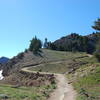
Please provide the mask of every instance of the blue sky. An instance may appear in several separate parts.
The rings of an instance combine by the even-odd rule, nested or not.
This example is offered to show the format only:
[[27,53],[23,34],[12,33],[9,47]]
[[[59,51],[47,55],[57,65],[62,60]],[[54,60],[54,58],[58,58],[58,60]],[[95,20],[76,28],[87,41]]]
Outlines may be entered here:
[[86,35],[91,33],[94,31],[91,27],[92,24],[93,26],[93,22],[99,17],[100,17],[100,0],[0,0],[0,56],[4,56],[11,57],[15,56],[16,54],[22,51],[24,51],[25,48],[28,48],[28,46],[32,37],[36,35],[36,36],[42,40],[46,37],[49,39],[47,40],[53,41],[61,37],[69,34],[73,32],[74,32],[78,33],[82,35]]

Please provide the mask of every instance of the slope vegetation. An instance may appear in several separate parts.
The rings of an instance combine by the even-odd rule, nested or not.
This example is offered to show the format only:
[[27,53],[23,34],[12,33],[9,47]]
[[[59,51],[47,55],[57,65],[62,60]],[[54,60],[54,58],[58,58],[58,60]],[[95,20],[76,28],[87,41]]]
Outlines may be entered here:
[[[100,78],[100,65],[96,60],[95,58],[85,53],[73,52],[75,53],[69,52],[54,51],[52,50],[42,49],[42,53],[39,55],[33,55],[33,53],[28,51],[28,52],[21,54],[15,57],[8,62],[4,69],[8,74],[9,75],[8,77],[5,73],[5,80],[2,80],[0,83],[0,94],[4,94],[8,96],[10,98],[7,100],[14,100],[12,99],[19,100],[47,100],[49,97],[49,100],[66,100],[66,98],[69,98],[71,100],[75,100],[76,94],[72,86],[72,84],[77,91],[79,95],[78,94],[77,100],[99,100],[100,94],[100,88],[99,90],[100,81],[99,76]],[[55,79],[54,81],[50,81],[48,77],[49,75],[55,77],[56,79],[56,85],[55,83]],[[13,63],[13,67],[9,65]],[[67,81],[67,76],[70,79],[68,80]],[[14,94],[11,92],[14,91]],[[30,92],[28,91],[30,88]],[[53,93],[50,92],[54,91]],[[16,73],[11,73],[14,72]]]
[[74,57],[78,57],[82,55],[82,56],[86,54],[82,53],[78,53],[64,52],[50,50],[42,49],[42,51],[40,55],[33,55],[33,53],[29,51],[28,52],[20,53],[16,56],[12,58],[12,59],[7,62],[8,63],[2,66],[4,67],[2,67],[4,71],[3,70],[3,75],[6,76],[11,75],[9,74],[13,74],[12,73],[17,71],[18,73],[18,69],[19,70],[23,67],[27,66],[31,66],[37,64],[49,62],[50,62],[54,61],[53,62],[62,60],[67,59],[65,60],[69,59],[73,59]]
[[70,81],[71,82],[72,82],[75,88],[78,92],[79,94],[77,98],[77,100],[100,100],[100,63],[98,63],[94,57],[89,58],[81,59],[80,60],[89,62],[85,65],[80,66],[80,68],[78,69],[73,73],[68,74],[67,76],[69,77]]
[[[12,59],[7,63],[7,66],[5,66],[4,71],[5,71],[10,74],[7,75],[9,76],[5,75],[5,80],[2,80],[0,83],[0,91],[1,99],[5,97],[6,94],[8,98],[8,100],[14,100],[12,99],[19,100],[38,100],[36,99],[42,100],[46,100],[49,96],[52,91],[56,88],[55,82],[53,81],[49,81],[48,78],[49,77],[46,76],[38,77],[41,76],[41,75],[39,71],[40,70],[35,70],[36,72],[36,74],[26,73],[27,72],[22,72],[21,69],[24,68],[28,67],[29,68],[34,68],[34,67],[34,65],[49,64],[51,64],[44,67],[47,67],[42,70],[44,73],[46,69],[47,71],[45,72],[61,73],[65,73],[67,71],[71,69],[72,71],[72,62],[74,63],[75,61],[73,60],[82,57],[86,57],[86,54],[84,53],[78,53],[64,52],[49,50],[43,49],[41,55],[33,55],[33,53],[29,52],[29,51],[25,53],[21,54],[20,54]],[[63,64],[64,62],[67,66],[67,62],[69,63],[70,67],[66,66],[66,68],[64,71],[65,67]],[[76,66],[82,64],[81,61],[78,65],[78,61],[74,67],[77,68]],[[50,68],[51,65],[52,67],[52,63],[54,68]],[[60,71],[61,67],[63,70]],[[62,83],[66,85],[66,80],[65,83]],[[34,73],[34,71],[34,69],[33,70],[33,71],[31,70]],[[65,77],[62,78],[66,79]],[[13,64],[12,65],[12,66],[9,65]],[[58,68],[56,67],[57,65],[58,67]],[[60,79],[59,82],[61,82]],[[35,77],[36,79],[33,78]],[[30,88],[30,92],[29,90]],[[59,69],[59,72],[58,71]],[[41,84],[38,84],[39,83]]]

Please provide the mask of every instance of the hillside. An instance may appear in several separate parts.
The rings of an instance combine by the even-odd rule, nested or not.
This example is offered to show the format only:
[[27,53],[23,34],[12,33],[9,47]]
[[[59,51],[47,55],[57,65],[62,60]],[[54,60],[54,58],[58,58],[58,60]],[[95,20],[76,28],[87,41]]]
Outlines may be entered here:
[[[4,72],[3,73],[5,76],[5,80],[2,80],[0,83],[1,92],[0,93],[6,94],[6,95],[11,97],[12,99],[15,98],[15,100],[20,99],[18,100],[23,100],[26,98],[30,99],[31,100],[36,100],[36,98],[42,100],[47,100],[49,97],[51,93],[55,89],[56,93],[53,94],[59,94],[58,98],[59,97],[63,95],[64,100],[66,100],[66,97],[71,98],[66,95],[67,93],[66,91],[62,92],[60,92],[61,89],[67,90],[67,92],[69,88],[69,95],[72,95],[73,91],[72,86],[73,85],[78,94],[77,98],[76,100],[99,100],[100,93],[100,89],[95,87],[98,87],[100,84],[99,78],[100,76],[99,72],[100,64],[93,56],[82,52],[67,52],[50,50],[46,49],[42,49],[42,51],[40,55],[35,55],[31,52],[30,51],[18,54],[17,56],[13,58],[3,67]],[[28,91],[25,92],[25,89],[29,90],[30,88],[31,86],[32,88],[29,93]],[[51,95],[50,100],[53,100],[51,99],[56,97],[55,96]],[[61,82],[61,79],[59,79],[61,76],[63,81],[64,79],[64,82]],[[13,90],[16,95],[14,95],[11,91]],[[56,77],[58,81],[54,82]],[[72,98],[75,97],[74,93],[72,97]],[[18,90],[19,90],[19,93],[16,93]],[[70,100],[75,100],[75,99],[76,98],[72,99]],[[43,91],[40,90],[43,89]],[[68,81],[65,80],[67,79]],[[33,89],[34,91],[31,90]],[[7,91],[9,92],[4,92]],[[64,84],[64,88],[63,86]],[[34,89],[33,87],[34,85]]]
[[94,52],[96,48],[97,43],[100,38],[100,33],[96,32],[98,33],[94,33],[89,35],[84,36],[74,33],[71,34],[61,38],[55,41],[48,45],[50,46],[47,48],[50,48],[54,50],[67,51],[75,51],[73,52],[77,51],[90,53],[90,54]]
[[7,64],[3,65],[3,71],[4,69],[3,74],[5,76],[13,72],[15,72],[19,70],[23,67],[27,66],[31,66],[37,64],[49,62],[52,62],[53,60],[53,62],[62,60],[67,59],[65,60],[69,59],[73,59],[71,58],[76,57],[83,55],[85,55],[85,53],[76,53],[76,54],[68,52],[63,52],[50,50],[44,49],[42,49],[41,55],[33,55],[33,53],[29,51],[27,52],[21,53],[16,56],[7,62]]
[[74,73],[70,73],[66,75],[69,79],[70,80],[70,84],[71,82],[77,91],[78,93],[77,99],[75,100],[100,100],[100,64],[94,57],[90,57],[88,58],[77,59],[80,61],[87,61],[88,63],[84,65],[80,66],[81,67],[77,69]]
[[69,80],[69,82],[68,83],[73,85],[75,89],[76,91],[77,89],[78,95],[76,100],[99,100],[100,98],[100,87],[99,89],[100,83],[100,64],[94,56],[90,55],[86,56],[87,55],[83,53],[82,52],[80,56],[80,53],[74,53],[75,56],[73,56],[73,52],[71,56],[68,55],[70,52],[67,52],[67,54],[66,60],[60,60],[60,61],[42,64],[36,67],[32,67],[32,66],[29,68],[28,69],[32,71],[40,71],[47,72],[58,73],[65,74],[66,76]]
[[[44,74],[44,75],[39,72],[40,70],[41,69],[35,71],[35,74],[33,70],[35,69],[30,70],[34,73],[26,72],[22,71],[22,68],[29,67],[27,68],[31,68],[35,66],[36,65],[47,64],[49,65],[43,67],[45,67],[42,71],[46,71],[47,69],[47,72],[60,73],[64,73],[68,71],[73,71],[73,67],[75,71],[76,69],[82,64],[86,64],[81,62],[76,62],[76,65],[74,59],[77,59],[81,57],[88,57],[87,54],[83,53],[79,53],[65,52],[56,51],[44,49],[42,49],[42,51],[41,55],[33,55],[33,53],[28,51],[29,52],[23,53],[21,53],[17,55],[17,56],[13,58],[4,66],[3,73],[5,75],[5,79],[1,81],[0,82],[0,90],[1,90],[0,94],[4,94],[11,98],[13,100],[13,98],[16,100],[23,100],[26,98],[30,99],[31,100],[36,100],[36,98],[42,100],[47,100],[47,99],[52,91],[56,88],[55,81],[50,79],[55,79],[53,75]],[[67,63],[71,66],[70,67],[66,66],[63,65],[65,64],[67,65]],[[29,87],[33,87],[29,92],[27,91],[31,88]],[[50,63],[53,63],[53,66],[48,64],[52,64]],[[14,91],[14,94],[11,92]],[[65,61],[66,61],[67,61],[66,64]],[[58,64],[56,63],[57,61],[58,63]],[[61,69],[62,66],[62,71]],[[65,82],[64,84],[66,84]],[[32,90],[33,88],[33,92]],[[64,61],[64,64],[63,63]],[[78,67],[77,66],[78,64]],[[40,73],[37,73],[38,72]],[[61,86],[62,88],[62,85]],[[5,92],[6,91],[8,92]],[[17,92],[18,91],[20,92]],[[32,95],[33,94],[35,95]]]
[[100,0],[0,0],[0,100],[100,100],[100,16]]

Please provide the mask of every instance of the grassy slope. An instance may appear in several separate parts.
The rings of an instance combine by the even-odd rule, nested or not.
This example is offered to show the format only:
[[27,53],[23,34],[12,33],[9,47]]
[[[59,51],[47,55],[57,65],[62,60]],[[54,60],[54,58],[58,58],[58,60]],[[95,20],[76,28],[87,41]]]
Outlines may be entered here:
[[[71,74],[68,75],[70,80],[73,81],[73,84],[79,93],[80,93],[80,91],[84,92],[85,91],[84,90],[89,93],[89,95],[91,95],[96,98],[92,100],[100,100],[98,98],[100,95],[100,83],[99,85],[100,79],[99,81],[100,73],[99,75],[100,69],[100,64],[95,62],[97,61],[93,58],[91,58],[85,57],[87,58],[82,58],[75,60],[78,62],[88,62],[88,64],[80,67],[81,68],[77,69],[75,73]],[[84,53],[78,53],[64,52],[48,50],[43,49],[43,54],[41,58],[37,57],[33,60],[35,61],[35,59],[38,64],[38,58],[40,63],[40,61],[41,61],[47,64],[42,65],[44,66],[40,66],[36,68],[32,68],[31,70],[34,70],[39,71],[41,69],[42,71],[58,73],[66,73],[64,72],[68,71],[68,67],[73,63],[73,60],[71,59],[76,59],[76,57],[85,56],[87,55]],[[50,87],[46,86],[38,87],[31,87],[33,88],[27,87],[21,87],[17,89],[15,88],[11,88],[11,86],[7,85],[8,86],[2,85],[0,85],[0,94],[6,94],[10,96],[11,97],[10,100],[38,100],[35,98],[39,98],[41,100],[45,100],[49,93],[49,91],[54,90],[52,89],[56,87],[52,85]],[[91,99],[85,97],[84,94],[78,96],[77,100],[91,100]],[[60,61],[61,59],[61,61],[66,60],[66,62],[62,62],[53,64],[54,63],[48,63],[50,61]],[[45,92],[41,92],[41,90],[47,91]],[[97,66],[95,67],[88,67],[91,66]],[[83,90],[81,89],[85,89]],[[25,61],[26,63],[26,60]],[[91,71],[92,70],[94,71]]]
[[52,61],[50,62],[55,61],[66,59],[69,59],[75,57],[83,55],[83,53],[76,53],[66,52],[56,51],[44,49],[42,49],[42,51],[41,55],[33,55],[33,53],[32,52],[24,53],[24,55],[23,59],[20,59],[22,60],[13,66],[15,69],[15,67],[19,68],[20,66],[20,68],[24,66],[33,65],[39,63],[43,63]]
[[85,59],[87,58],[84,59],[81,59],[79,60],[86,61],[89,63],[83,66],[79,66],[81,67],[77,70],[76,71],[74,74],[69,74],[69,78],[72,82],[73,80],[73,84],[76,90],[78,91],[79,95],[77,98],[77,100],[100,100],[100,63],[98,63],[94,57],[90,58]]
[[[50,50],[43,50],[43,53],[45,51],[46,56],[45,60],[46,58],[45,63],[46,64],[41,65],[37,67],[33,67],[33,69],[31,66],[30,70],[37,71],[42,70],[40,71],[45,72],[60,73],[64,73],[68,71],[69,64],[70,64],[74,61],[71,59],[75,59],[77,57],[86,56],[86,54],[85,53],[81,53],[75,52],[77,53],[67,52],[56,51]],[[56,63],[50,63],[46,62],[47,61],[52,61]]]
[[[48,85],[40,87],[26,87],[12,88],[12,86],[10,85],[1,85],[0,83],[0,94],[4,94],[8,96],[9,98],[6,100],[46,100],[46,97],[47,99],[51,91],[54,91],[52,90],[56,87],[55,86],[54,84],[50,85]],[[1,98],[0,96],[0,100],[3,100],[2,96]]]
[[[96,59],[94,57],[90,58],[91,57],[86,57],[84,58],[76,59],[77,63],[78,62],[82,61],[80,62],[87,62],[87,64],[83,65],[80,66],[79,69],[76,70],[75,73],[72,74],[72,73],[68,75],[70,80],[73,81],[73,84],[76,90],[78,91],[79,95],[77,98],[77,100],[100,100],[100,63],[98,63]],[[51,72],[58,73],[64,73],[69,70],[68,69],[70,63],[73,63],[72,59],[75,59],[77,57],[84,56],[87,54],[83,53],[77,53],[65,52],[53,51],[49,51],[48,49],[47,53],[52,55],[52,53],[54,57],[59,57],[56,59],[64,59],[68,60],[65,62],[61,62],[58,64],[54,63],[56,64],[52,64],[48,63],[50,64],[47,63],[43,65],[36,68],[31,68],[31,70],[34,70],[39,71],[41,68],[41,71]],[[88,98],[83,94],[88,94],[89,96]]]
[[65,73],[67,70],[67,64],[65,63],[60,62],[62,63],[57,64],[59,63],[55,64],[51,63],[51,64],[48,63],[34,68],[30,68],[30,70],[36,71],[40,71],[41,69],[42,72],[46,72],[57,73]]
[[77,52],[75,53],[69,52],[57,51],[51,50],[43,49],[43,53],[47,56],[43,56],[46,58],[44,59],[53,60],[51,61],[56,60],[69,59],[70,59],[81,56],[85,56],[87,54],[83,53],[79,53]]

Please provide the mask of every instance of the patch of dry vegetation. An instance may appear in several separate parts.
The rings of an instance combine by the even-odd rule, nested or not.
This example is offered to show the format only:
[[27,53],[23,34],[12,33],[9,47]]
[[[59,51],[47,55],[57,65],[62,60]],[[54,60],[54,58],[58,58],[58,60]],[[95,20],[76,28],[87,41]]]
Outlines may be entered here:
[[88,63],[84,65],[80,66],[80,68],[79,68],[73,73],[68,74],[67,76],[68,76],[70,80],[70,84],[71,82],[75,88],[78,92],[79,94],[77,98],[77,100],[100,100],[100,87],[99,89],[100,85],[100,62],[99,64],[93,56],[92,58],[82,59],[77,59],[84,62],[85,61],[89,62]]

